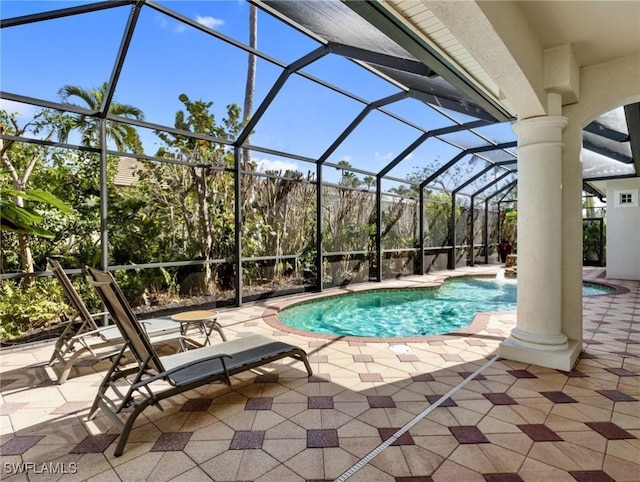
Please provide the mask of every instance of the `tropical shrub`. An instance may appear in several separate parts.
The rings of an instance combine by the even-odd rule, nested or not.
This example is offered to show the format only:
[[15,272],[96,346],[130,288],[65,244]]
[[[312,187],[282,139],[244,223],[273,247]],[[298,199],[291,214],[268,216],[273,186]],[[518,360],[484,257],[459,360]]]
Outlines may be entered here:
[[7,339],[15,338],[33,330],[45,327],[58,320],[61,313],[66,310],[68,306],[64,302],[60,287],[54,279],[37,278],[34,283],[24,286],[24,280],[17,282],[10,280],[3,281],[0,285],[0,338]]

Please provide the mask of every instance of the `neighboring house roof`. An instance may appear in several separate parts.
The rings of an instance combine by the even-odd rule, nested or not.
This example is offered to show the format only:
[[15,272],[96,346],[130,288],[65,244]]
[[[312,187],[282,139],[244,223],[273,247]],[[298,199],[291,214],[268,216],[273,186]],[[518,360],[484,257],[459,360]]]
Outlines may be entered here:
[[114,182],[117,187],[126,187],[131,185],[138,181],[137,172],[143,168],[143,164],[133,158],[123,157],[119,159],[117,172],[115,176]]

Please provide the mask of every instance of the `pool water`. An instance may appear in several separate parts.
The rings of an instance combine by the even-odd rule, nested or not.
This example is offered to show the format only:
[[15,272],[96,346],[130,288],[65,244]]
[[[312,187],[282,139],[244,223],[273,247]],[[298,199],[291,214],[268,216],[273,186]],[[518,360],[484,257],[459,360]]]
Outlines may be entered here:
[[[293,305],[280,311],[278,317],[281,322],[291,327],[310,332],[343,336],[376,337],[410,337],[443,334],[467,327],[478,312],[495,312],[516,310],[516,280],[488,278],[456,278],[447,280],[440,287],[434,288],[375,290],[323,298]],[[585,284],[582,291],[585,296],[608,293],[612,289],[599,285]]]

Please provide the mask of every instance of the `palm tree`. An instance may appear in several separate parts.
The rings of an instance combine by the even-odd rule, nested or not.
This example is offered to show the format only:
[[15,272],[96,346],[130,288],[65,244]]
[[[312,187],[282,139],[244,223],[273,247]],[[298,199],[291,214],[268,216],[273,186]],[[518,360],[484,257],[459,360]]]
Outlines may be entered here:
[[[58,92],[63,102],[96,111],[100,111],[108,86],[106,81],[101,86],[88,90],[82,87],[73,85],[64,85]],[[57,132],[60,142],[66,142],[71,131],[78,130],[82,136],[81,145],[89,147],[97,147],[99,135],[99,117],[78,114],[73,117],[72,121],[63,125]],[[107,138],[113,140],[118,150],[123,152],[127,147],[136,152],[142,152],[142,145],[136,129],[132,126],[123,123],[109,122],[107,126]],[[128,104],[122,104],[114,101],[110,104],[108,112],[112,115],[139,120],[144,120],[144,115],[141,109]],[[70,101],[69,98],[76,98],[82,101],[82,105]]]
[[353,187],[359,187],[361,183],[360,179],[351,171],[348,169],[352,168],[351,163],[345,160],[342,160],[337,163],[336,170],[342,170],[342,177],[338,184],[342,186]]
[[[246,77],[244,104],[243,109],[243,124],[246,125],[249,121],[253,113],[253,107],[255,92],[255,84],[257,60],[256,56],[250,52],[248,56],[247,79]],[[249,44],[252,49],[257,49],[257,9],[255,5],[249,4]],[[251,151],[248,149],[243,149],[243,160],[245,168],[251,165]],[[248,137],[246,142],[250,142]]]

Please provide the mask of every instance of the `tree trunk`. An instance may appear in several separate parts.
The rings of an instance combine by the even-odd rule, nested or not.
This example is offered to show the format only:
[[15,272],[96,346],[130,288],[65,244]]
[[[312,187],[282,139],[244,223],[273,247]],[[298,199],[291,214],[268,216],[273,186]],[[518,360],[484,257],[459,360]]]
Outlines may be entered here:
[[[34,273],[34,265],[32,252],[30,248],[29,237],[25,234],[17,234],[20,253],[20,260],[24,273]],[[23,208],[25,207],[24,199],[19,196],[15,196],[15,202],[16,206]],[[26,276],[24,286],[26,287],[32,285],[36,278],[32,276]],[[24,188],[24,183],[14,181],[14,189],[22,191]]]
[[[243,114],[243,123],[246,125],[252,115],[255,90],[255,82],[257,59],[253,53],[248,53],[248,63]],[[257,8],[252,3],[249,7],[249,46],[255,50],[257,47]],[[249,149],[243,149],[243,164],[245,168],[251,163],[251,154]],[[246,141],[249,142],[249,136]]]
[[[213,240],[207,201],[207,180],[206,171],[203,170],[203,174],[200,179],[200,183],[198,191],[198,197],[199,201],[203,241],[203,256],[206,261],[210,260],[213,242]],[[211,266],[208,262],[205,266],[205,280],[204,278],[206,292],[211,294],[212,282],[212,271]]]

